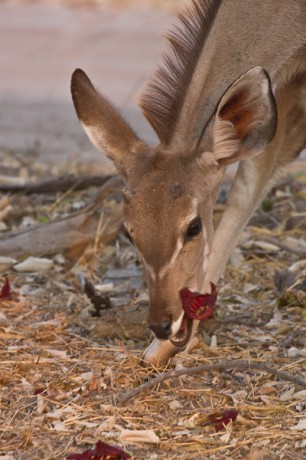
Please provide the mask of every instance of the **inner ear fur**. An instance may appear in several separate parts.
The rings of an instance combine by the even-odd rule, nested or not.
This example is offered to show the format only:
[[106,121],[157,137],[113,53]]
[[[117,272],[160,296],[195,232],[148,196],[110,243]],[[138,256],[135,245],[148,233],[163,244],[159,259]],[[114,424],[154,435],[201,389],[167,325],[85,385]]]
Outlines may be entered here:
[[118,170],[123,176],[127,176],[129,157],[145,150],[145,144],[141,142],[134,132],[110,102],[95,89],[87,75],[80,69],[76,69],[72,75],[71,84],[71,93],[77,115],[87,135],[95,146],[113,160]]
[[228,164],[238,160],[245,159],[262,152],[272,140],[276,132],[277,118],[275,102],[271,87],[270,79],[266,71],[260,67],[255,67],[235,81],[223,96],[218,106],[213,125],[212,135],[213,137],[213,153],[216,160],[221,163]]

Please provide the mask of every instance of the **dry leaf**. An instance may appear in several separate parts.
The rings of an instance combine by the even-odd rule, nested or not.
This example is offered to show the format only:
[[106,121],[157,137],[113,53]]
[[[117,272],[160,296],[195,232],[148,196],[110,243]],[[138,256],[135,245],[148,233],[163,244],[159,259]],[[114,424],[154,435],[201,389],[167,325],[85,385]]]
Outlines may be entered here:
[[293,395],[295,392],[295,388],[296,387],[292,386],[287,391],[280,395],[280,400],[283,401],[291,401],[293,399]]
[[52,260],[44,258],[30,257],[27,258],[27,259],[22,262],[13,266],[14,270],[18,272],[45,272],[50,271],[54,264]]
[[260,249],[264,250],[268,252],[275,252],[279,251],[280,248],[274,244],[269,243],[264,241],[254,241],[253,244],[254,246],[259,248]]
[[81,373],[80,375],[74,378],[74,381],[81,383],[86,383],[91,381],[93,377],[93,373],[92,371],[88,371],[88,372]]
[[223,436],[220,436],[219,440],[225,444],[227,444],[229,441],[232,435],[231,431],[229,430],[225,433],[221,435]]
[[[7,207],[7,206],[11,204],[11,199],[10,197],[6,195],[1,198],[0,199],[0,210],[2,210]],[[3,177],[4,176],[0,176],[1,180]]]
[[65,423],[61,422],[56,422],[51,425],[53,425],[53,429],[56,431],[65,431],[68,429],[65,427]]
[[288,246],[294,250],[303,251],[305,251],[306,247],[306,245],[305,240],[293,238],[294,237],[286,237],[284,241]]
[[107,432],[112,431],[115,425],[116,420],[114,416],[111,416],[109,417],[97,427],[97,431],[103,432]]
[[306,448],[306,439],[304,439],[302,440],[297,442],[295,445],[296,448]]
[[153,430],[134,430],[122,429],[119,438],[122,441],[129,443],[149,443],[156,444],[160,442],[160,438],[155,434]]
[[304,419],[300,419],[298,422],[298,424],[292,427],[290,427],[290,430],[299,431],[301,431],[306,430],[306,418]]
[[266,453],[267,452],[258,449],[254,449],[245,457],[241,460],[264,460]]
[[262,387],[258,388],[257,393],[261,395],[265,395],[276,394],[277,392],[276,388],[272,386],[268,385],[263,385]]
[[182,405],[179,401],[175,400],[171,401],[169,404],[169,408],[173,410],[174,410],[178,409],[182,407]]
[[48,355],[63,359],[66,359],[67,357],[67,352],[64,350],[46,349],[43,350],[48,353]]
[[37,404],[36,413],[39,415],[43,414],[43,413],[47,406],[47,403],[43,397],[39,394],[37,396]]
[[271,328],[280,327],[282,324],[282,314],[280,311],[276,311],[274,314],[272,319],[266,324],[266,328],[270,329]]
[[245,401],[248,395],[248,392],[245,390],[239,390],[233,394],[229,394],[230,397],[232,398],[234,402],[238,402]]
[[99,284],[94,286],[97,292],[98,290],[101,293],[107,292],[114,291],[114,284],[112,283],[108,283],[106,284]]
[[306,390],[300,390],[302,391],[294,392],[291,398],[295,400],[300,399],[306,399]]
[[60,409],[56,409],[52,412],[48,412],[45,416],[52,419],[59,420],[64,414],[68,413],[69,414],[73,414],[75,413],[75,409],[72,409],[74,408],[68,406]]
[[14,259],[10,257],[4,257],[0,256],[0,273],[2,273],[8,271],[17,261]]
[[266,404],[267,406],[272,404],[272,401],[270,397],[266,395],[261,395],[260,398],[260,400]]
[[287,352],[288,357],[292,358],[301,356],[302,357],[306,357],[306,348],[300,349],[295,348],[297,347],[291,347]]
[[240,415],[238,415],[236,420],[237,422],[238,423],[245,426],[257,426],[257,424],[254,420],[248,419]]

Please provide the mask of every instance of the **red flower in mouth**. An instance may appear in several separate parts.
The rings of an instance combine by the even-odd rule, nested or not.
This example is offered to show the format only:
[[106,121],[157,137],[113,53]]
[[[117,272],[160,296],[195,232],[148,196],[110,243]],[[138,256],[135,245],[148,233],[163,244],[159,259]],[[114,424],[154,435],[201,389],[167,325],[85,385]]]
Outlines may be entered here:
[[182,289],[180,292],[180,297],[181,295],[183,309],[188,319],[192,319],[201,320],[206,319],[213,318],[214,314],[215,306],[217,299],[217,295],[216,286],[211,281],[211,294],[202,294],[197,292],[193,292],[186,288]]
[[98,441],[94,449],[87,450],[80,454],[70,454],[67,458],[67,460],[126,460],[131,459],[131,456],[122,450],[116,447],[111,446],[101,441]]

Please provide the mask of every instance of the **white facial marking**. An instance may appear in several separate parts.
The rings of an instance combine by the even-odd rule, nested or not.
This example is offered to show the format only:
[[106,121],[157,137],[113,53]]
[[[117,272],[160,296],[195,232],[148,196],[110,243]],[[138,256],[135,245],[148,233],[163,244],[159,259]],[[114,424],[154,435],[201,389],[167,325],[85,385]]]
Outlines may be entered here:
[[[158,279],[162,279],[170,270],[170,269],[175,263],[183,247],[183,239],[178,239],[176,247],[169,261],[161,268],[157,274]],[[187,224],[193,220],[198,214],[198,200],[195,198],[193,198],[191,204],[191,211],[185,218],[180,221],[180,229],[185,228]],[[153,281],[157,280],[156,279],[156,274],[153,267],[146,261],[142,255],[141,255],[144,264]]]
[[153,281],[157,280],[156,279],[156,277],[153,267],[148,264],[147,263],[143,257],[142,256],[142,260],[148,272],[149,273],[152,280]]
[[183,246],[182,240],[181,242],[180,239],[177,243],[176,249],[175,250],[169,262],[168,262],[160,269],[158,273],[158,277],[161,279],[167,274],[172,266],[173,266],[177,259]]
[[178,319],[172,323],[172,329],[171,327],[172,336],[175,336],[179,331],[181,327],[182,321],[184,315],[184,311],[182,311],[182,313]]
[[[161,280],[170,270],[170,269],[175,263],[178,257],[183,246],[183,240],[179,239],[176,246],[175,250],[169,261],[159,270],[158,276]],[[198,203],[197,199],[193,198],[192,201],[192,207],[191,205],[192,210],[185,218],[181,220],[180,225],[180,229],[185,228],[187,224],[193,220],[198,214],[197,210],[198,208]]]

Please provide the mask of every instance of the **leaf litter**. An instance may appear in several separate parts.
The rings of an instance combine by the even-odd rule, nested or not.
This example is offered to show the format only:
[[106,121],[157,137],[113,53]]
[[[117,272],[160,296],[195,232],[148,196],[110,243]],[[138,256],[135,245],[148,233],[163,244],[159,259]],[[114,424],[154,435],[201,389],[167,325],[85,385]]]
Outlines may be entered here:
[[[254,215],[239,244],[239,257],[231,262],[218,286],[218,316],[204,321],[193,353],[177,355],[165,370],[188,368],[231,361],[251,363],[249,367],[221,369],[214,368],[195,374],[178,375],[157,384],[148,391],[142,391],[124,405],[120,405],[118,397],[159,376],[163,371],[140,366],[142,352],[151,340],[146,323],[148,296],[142,270],[137,256],[117,227],[113,241],[103,239],[103,227],[96,218],[97,235],[78,252],[39,255],[49,260],[52,267],[48,272],[42,269],[16,272],[13,266],[26,260],[32,254],[18,258],[10,265],[4,265],[0,279],[1,403],[0,458],[17,459],[63,459],[86,452],[96,452],[97,446],[114,446],[136,459],[297,459],[306,459],[306,390],[277,374],[273,375],[259,367],[265,365],[306,382],[306,300],[306,262],[304,245],[306,200],[305,193],[306,174],[295,177],[289,176],[269,194],[264,206]],[[63,198],[57,193],[10,196],[10,213],[4,218],[5,228],[2,238],[19,229],[26,216],[31,218],[33,223],[41,226],[74,212],[73,203],[78,201],[86,206],[97,196],[95,187],[80,191],[74,190]],[[100,202],[99,214],[117,212],[121,209],[120,184]],[[217,223],[224,206],[223,201],[218,201],[215,217]],[[42,223],[44,215],[48,215],[48,221]]]

